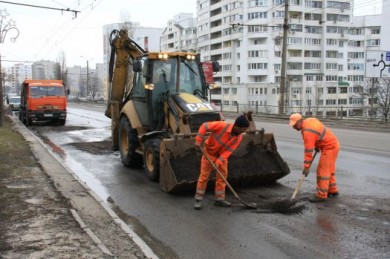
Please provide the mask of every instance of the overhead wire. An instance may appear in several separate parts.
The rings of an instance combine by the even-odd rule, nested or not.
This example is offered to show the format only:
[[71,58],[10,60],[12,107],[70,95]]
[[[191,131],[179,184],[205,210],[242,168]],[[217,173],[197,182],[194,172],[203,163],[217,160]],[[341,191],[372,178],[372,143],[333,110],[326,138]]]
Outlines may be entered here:
[[[62,18],[56,20],[56,24],[50,28],[54,28],[54,30],[53,30],[48,33],[46,33],[46,35],[50,35],[50,38],[41,35],[44,33],[38,33],[32,38],[28,41],[21,45],[18,45],[13,48],[11,48],[9,52],[11,53],[15,52],[17,53],[19,48],[27,47],[28,46],[36,42],[42,42],[42,44],[41,43],[41,47],[35,51],[34,52],[34,56],[37,56],[41,52],[43,48],[50,48],[47,43],[50,43],[51,39],[53,39],[58,31],[61,31],[61,28],[68,22],[69,22],[70,17],[69,17],[65,14],[61,14],[62,17],[66,16],[65,17],[64,19],[60,19]],[[43,42],[42,41],[43,39],[49,41],[47,42]]]
[[[93,12],[94,8],[100,4],[103,0],[101,0],[95,5],[91,4],[97,0],[91,0],[93,1],[88,1],[88,2],[85,6],[81,7],[81,14],[75,21],[74,19],[75,23],[74,25],[67,28],[65,30],[63,29],[69,21],[64,21],[62,25],[58,28],[56,30],[51,39],[50,39],[54,47],[60,42],[64,41],[70,34],[76,30],[89,15]],[[41,49],[48,52],[51,50],[48,48],[43,48]],[[85,1],[78,1],[78,4],[81,4],[87,2]],[[61,35],[57,36],[60,32]]]
[[[44,57],[50,52],[57,48],[57,44],[68,37],[70,33],[71,33],[92,13],[94,8],[99,5],[104,0],[101,0],[96,4],[93,3],[97,0],[77,0],[70,8],[76,7],[80,8],[80,15],[76,18],[67,15],[62,14],[61,18],[56,20],[55,26],[50,27],[51,29],[46,33],[41,33],[37,34],[34,38],[22,45],[18,45],[18,48],[27,46],[35,42],[42,42],[40,45],[42,46],[33,53],[34,56]],[[66,29],[66,25],[72,21],[76,21],[74,26],[73,26],[68,29]],[[17,53],[18,50],[16,46],[14,49],[10,49],[10,53]],[[53,1],[60,5],[64,6],[57,1]],[[60,50],[58,48],[58,53]]]

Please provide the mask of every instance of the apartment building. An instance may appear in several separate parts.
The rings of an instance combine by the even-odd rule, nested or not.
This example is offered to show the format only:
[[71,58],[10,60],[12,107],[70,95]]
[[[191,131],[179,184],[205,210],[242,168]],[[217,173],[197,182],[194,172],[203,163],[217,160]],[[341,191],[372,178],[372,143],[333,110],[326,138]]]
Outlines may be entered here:
[[161,50],[172,52],[177,51],[192,52],[196,52],[197,42],[196,22],[196,18],[193,18],[193,13],[180,13],[167,22],[167,26],[163,32],[161,38]]
[[[286,69],[284,113],[298,112],[326,116],[344,115],[342,116],[364,115],[367,103],[362,94],[362,86],[367,83],[365,75],[365,57],[368,50],[390,50],[390,29],[384,28],[385,18],[381,15],[352,17],[353,2],[349,0],[329,1],[289,0]],[[250,109],[258,111],[277,113],[280,99],[282,58],[283,30],[285,7],[283,0],[197,0],[197,52],[201,54],[202,61],[215,60],[220,61],[221,69],[213,79],[221,83],[222,88],[212,94],[212,99],[225,110]],[[166,47],[169,39],[172,43],[173,38],[162,37],[162,46]],[[383,14],[390,8],[383,5]]]
[[32,65],[32,79],[40,79],[55,80],[61,78],[61,74],[60,65],[58,62],[55,62],[47,60],[43,60],[35,62]]
[[8,93],[20,94],[20,86],[23,81],[27,79],[31,79],[32,77],[32,70],[31,65],[21,64],[16,64],[12,66],[7,68],[6,67],[6,71],[7,77],[4,83],[6,90],[5,92]]

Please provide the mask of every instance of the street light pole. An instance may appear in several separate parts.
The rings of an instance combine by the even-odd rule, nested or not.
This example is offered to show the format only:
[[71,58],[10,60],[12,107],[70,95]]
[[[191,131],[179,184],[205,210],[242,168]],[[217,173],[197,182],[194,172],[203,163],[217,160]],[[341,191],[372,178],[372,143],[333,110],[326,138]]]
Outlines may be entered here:
[[[6,36],[9,31],[15,31],[17,36],[10,38],[13,43],[19,35],[19,30],[16,28],[15,23],[12,19],[8,20],[7,18],[9,14],[7,13],[6,9],[2,9],[4,10],[0,10],[0,43],[4,43]],[[3,88],[3,76],[1,62],[1,52],[0,55],[0,101],[1,99],[0,106],[0,127],[4,126],[3,125],[4,117],[4,109]]]

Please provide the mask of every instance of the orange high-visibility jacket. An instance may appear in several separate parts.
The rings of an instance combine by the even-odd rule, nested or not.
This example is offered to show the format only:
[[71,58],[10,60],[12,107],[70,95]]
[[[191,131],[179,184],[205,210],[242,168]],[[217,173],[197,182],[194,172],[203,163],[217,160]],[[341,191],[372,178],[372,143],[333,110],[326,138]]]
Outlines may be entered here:
[[242,136],[241,134],[237,136],[232,135],[233,124],[230,124],[224,121],[215,121],[203,123],[199,129],[198,133],[196,137],[196,145],[200,146],[202,141],[205,137],[207,133],[211,132],[210,136],[209,136],[205,142],[205,148],[208,153],[213,156],[218,158],[217,159],[220,164],[226,163],[228,159],[234,150],[238,147],[242,140]]
[[336,136],[332,132],[329,128],[322,124],[318,119],[314,118],[308,118],[303,120],[301,133],[304,141],[304,168],[309,168],[311,164],[313,150],[316,146],[322,152],[327,150],[336,148],[338,141]]

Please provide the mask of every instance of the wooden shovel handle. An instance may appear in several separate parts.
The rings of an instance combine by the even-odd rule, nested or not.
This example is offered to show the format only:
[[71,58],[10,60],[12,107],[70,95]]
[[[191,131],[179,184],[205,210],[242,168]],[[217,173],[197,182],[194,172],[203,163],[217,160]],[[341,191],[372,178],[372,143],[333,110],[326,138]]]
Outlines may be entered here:
[[[295,199],[296,196],[305,177],[306,177],[303,173],[296,188],[295,189],[295,190],[291,198],[291,200]],[[316,150],[315,152],[312,159],[310,163],[310,168],[318,152]]]

